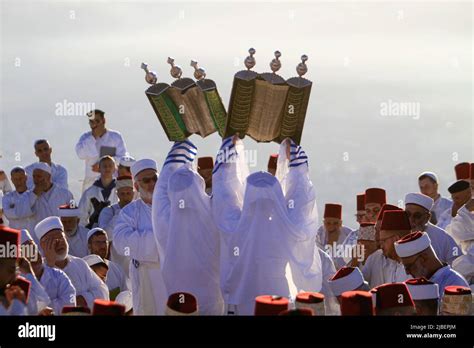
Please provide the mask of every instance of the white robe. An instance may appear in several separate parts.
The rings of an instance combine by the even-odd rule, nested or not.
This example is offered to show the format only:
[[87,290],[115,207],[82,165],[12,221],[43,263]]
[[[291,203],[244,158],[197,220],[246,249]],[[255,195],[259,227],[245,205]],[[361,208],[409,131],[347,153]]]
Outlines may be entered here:
[[76,290],[67,274],[63,271],[57,268],[51,268],[44,264],[43,263],[44,270],[42,275],[39,280],[51,300],[51,306],[53,309],[55,315],[60,315],[61,311],[64,306],[76,306]]
[[30,288],[29,299],[27,304],[28,314],[31,315],[36,315],[42,310],[46,307],[51,305],[51,301],[49,297],[44,288],[38,280],[35,275],[30,273],[26,274],[21,273],[21,276],[29,280],[31,284]]
[[452,264],[452,268],[461,274],[471,286],[474,284],[474,243],[472,243],[465,252],[465,254],[457,258]]
[[446,286],[456,285],[461,286],[469,287],[469,285],[462,275],[456,271],[452,269],[449,265],[445,265],[439,269],[433,274],[429,280],[439,285],[439,294],[441,299],[444,294],[444,290]]
[[91,131],[84,133],[80,138],[75,148],[77,156],[82,160],[85,160],[85,177],[83,185],[83,191],[90,187],[99,176],[99,173],[93,172],[91,167],[98,162],[100,158],[100,150],[102,146],[112,147],[116,147],[116,154],[114,158],[117,164],[121,156],[127,155],[126,145],[120,133],[113,130],[107,130],[103,136],[97,139],[93,136]]
[[457,244],[453,237],[449,235],[446,231],[442,229],[438,226],[428,223],[425,227],[425,231],[430,238],[433,249],[441,261],[450,264],[458,257],[462,254],[462,250]]
[[154,231],[162,252],[162,272],[168,296],[179,291],[192,293],[197,299],[200,315],[224,315],[224,304],[220,287],[220,256],[219,252],[220,244],[220,234],[212,220],[211,199],[205,192],[205,181],[191,166],[197,149],[191,142],[176,142],[168,154],[155,189],[153,200],[153,221]]
[[253,315],[256,296],[268,294],[294,298],[299,291],[320,291],[322,286],[322,277],[321,262],[316,243],[317,210],[314,189],[308,175],[307,157],[298,145],[291,144],[292,153],[290,163],[286,158],[286,142],[281,146],[276,178],[266,172],[258,172],[247,177],[248,168],[246,168],[242,141],[238,139],[235,147],[230,137],[223,141],[213,175],[213,200],[212,204],[214,219],[223,236],[225,257],[222,290],[226,304],[234,306],[238,315]]
[[[50,166],[51,170],[51,181],[61,188],[68,189],[68,175],[67,171],[64,167],[60,165],[52,162]],[[35,168],[36,163],[31,164],[24,168],[27,175],[27,186],[31,191],[34,187],[33,176],[33,172]]]
[[87,238],[87,234],[89,230],[85,227],[78,225],[76,232],[73,236],[66,235],[67,240],[69,245],[69,255],[75,256],[77,257],[82,258],[90,254],[88,247]]
[[[99,227],[105,230],[107,234],[109,242],[113,243],[113,233],[116,222],[118,217],[121,210],[119,203],[117,203],[105,208],[101,212],[99,216]],[[130,257],[119,254],[112,245],[110,249],[110,260],[119,265],[127,277],[129,277]]]
[[82,296],[86,301],[89,308],[93,308],[94,299],[102,299],[109,300],[109,292],[106,285],[94,272],[83,259],[74,256],[68,255],[68,259],[69,261],[63,271],[67,274],[76,290],[76,296]]
[[[109,196],[106,201],[102,192],[103,188],[100,187],[93,184],[83,192],[79,203],[80,217],[80,225],[85,226],[89,224],[89,220],[90,216],[94,213],[94,207],[90,199],[96,198],[98,202],[103,202],[108,201],[112,205],[118,203],[118,199],[116,189],[112,188]],[[94,224],[93,228],[98,226],[98,223]]]
[[347,262],[343,259],[345,258],[337,256],[337,249],[341,248],[349,235],[353,232],[349,227],[343,226],[342,225],[338,239],[336,242],[336,249],[333,248],[333,245],[329,245],[327,239],[327,233],[323,224],[317,230],[316,238],[316,242],[319,248],[323,249],[327,253],[331,256],[337,269],[339,269],[344,266]]
[[365,280],[369,283],[369,287],[372,288],[386,283],[403,282],[408,279],[413,278],[406,273],[404,266],[400,263],[388,258],[384,256],[382,250],[378,249],[368,257],[362,269],[362,272]]
[[434,204],[431,210],[433,213],[434,211],[437,221],[436,225],[439,225],[440,219],[443,212],[447,210],[452,208],[453,203],[450,199],[440,196],[439,198],[434,201]]
[[443,229],[446,229],[451,222],[452,218],[452,208],[449,208],[442,212],[437,222],[437,226]]
[[114,235],[113,246],[118,253],[122,255],[128,256],[133,259],[130,265],[130,269],[129,273],[132,286],[134,315],[163,315],[167,299],[166,291],[160,267],[160,260],[157,243],[153,232],[151,214],[151,206],[145,203],[141,198],[128,204],[121,210],[114,229]]
[[26,305],[22,302],[16,299],[14,299],[10,305],[8,309],[3,306],[4,305],[0,303],[0,316],[23,316],[28,314],[28,311]]
[[130,290],[130,282],[128,278],[123,271],[119,265],[109,260],[106,259],[104,260],[108,266],[108,270],[106,280],[106,284],[110,292],[115,289],[118,288],[122,291]]
[[319,253],[321,261],[322,275],[322,287],[320,292],[325,296],[325,307],[326,315],[340,315],[340,306],[329,285],[329,280],[336,272],[336,268],[332,259],[330,255],[322,250],[323,249],[318,248]]
[[9,227],[16,229],[27,229],[32,235],[36,242],[36,236],[34,236],[34,229],[35,225],[34,220],[34,213],[28,204],[22,203],[20,202],[23,195],[28,195],[27,191],[20,194],[16,191],[7,193],[2,199],[3,211],[8,220]]

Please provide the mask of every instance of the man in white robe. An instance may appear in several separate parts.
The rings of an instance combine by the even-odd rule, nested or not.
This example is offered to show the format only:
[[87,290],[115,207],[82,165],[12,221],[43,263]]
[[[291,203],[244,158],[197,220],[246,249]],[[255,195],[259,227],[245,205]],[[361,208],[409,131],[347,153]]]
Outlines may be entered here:
[[224,315],[224,304],[220,287],[220,242],[220,234],[212,220],[211,199],[206,192],[206,185],[204,180],[192,166],[197,149],[190,141],[186,140],[173,145],[166,159],[154,192],[152,221],[157,240],[162,250],[161,268],[168,296],[181,291],[194,294],[198,302],[200,315]]
[[140,193],[140,198],[128,204],[121,210],[114,229],[113,246],[118,253],[132,258],[129,271],[132,287],[134,315],[162,315],[165,309],[167,297],[160,266],[160,256],[158,252],[158,246],[153,231],[151,213],[154,187],[158,178],[156,162],[150,159],[143,159],[136,162],[132,167],[132,172],[135,183],[135,187]]
[[85,161],[85,178],[83,184],[83,192],[95,182],[99,175],[98,160],[104,155],[112,155],[117,163],[121,156],[125,156],[127,152],[125,143],[120,133],[106,128],[106,120],[104,111],[96,109],[87,114],[91,131],[84,133],[80,138],[75,148],[77,156],[81,159]]
[[[23,167],[18,166],[13,168],[11,171],[11,180],[16,190],[6,194],[2,199],[3,213],[8,218],[9,227],[20,230],[23,229],[34,230],[34,224],[33,213],[27,204],[18,204],[24,194],[27,194],[27,175]],[[23,208],[27,210],[24,211],[20,210]]]
[[89,229],[80,225],[79,224],[80,209],[72,202],[68,205],[64,205],[59,207],[59,216],[64,227],[64,230],[69,247],[69,255],[81,258],[89,254],[87,246],[87,237]]
[[71,281],[76,290],[76,305],[92,308],[95,299],[102,299],[109,300],[108,288],[90,268],[84,260],[80,258],[68,255],[68,244],[64,232],[64,228],[59,217],[52,216],[45,219],[38,223],[35,229],[35,233],[40,241],[41,248],[46,255],[51,255],[50,259],[46,259],[48,267],[56,267],[64,271]]
[[432,198],[434,202],[433,206],[431,210],[431,217],[430,222],[437,226],[443,212],[452,207],[453,203],[451,200],[440,195],[438,191],[438,177],[435,173],[431,172],[424,172],[419,175],[418,179],[418,183],[421,193]]
[[459,209],[471,199],[472,195],[471,187],[469,181],[465,180],[458,180],[448,188],[449,193],[450,192],[453,203],[452,207],[446,210],[442,213],[439,221],[438,226],[444,229],[446,229],[451,222],[452,218],[457,215],[456,214]]
[[109,156],[104,156],[99,161],[100,178],[95,181],[92,186],[91,186],[84,191],[79,202],[80,216],[80,225],[90,229],[98,226],[99,218],[101,211],[105,208],[118,202],[117,194],[115,189],[116,185],[116,181],[113,176],[115,172],[116,168],[115,162],[113,158]]
[[[51,157],[52,149],[47,139],[39,139],[34,143],[35,154],[38,158],[39,162],[43,162],[48,164],[51,168],[51,181],[61,188],[68,189],[68,174],[66,169],[62,166],[53,162]],[[27,185],[30,190],[34,188],[33,177],[33,171],[35,167],[35,162],[25,168],[28,178]]]
[[224,139],[216,160],[213,176],[213,195],[212,204],[214,220],[222,234],[221,265],[223,297],[229,311],[239,315],[250,315],[254,313],[255,298],[263,293],[294,298],[299,291],[319,292],[322,286],[321,262],[316,243],[317,210],[314,187],[309,179],[307,157],[301,147],[285,139],[280,148],[276,177],[267,172],[259,172],[249,175],[245,161],[242,141],[236,137]]

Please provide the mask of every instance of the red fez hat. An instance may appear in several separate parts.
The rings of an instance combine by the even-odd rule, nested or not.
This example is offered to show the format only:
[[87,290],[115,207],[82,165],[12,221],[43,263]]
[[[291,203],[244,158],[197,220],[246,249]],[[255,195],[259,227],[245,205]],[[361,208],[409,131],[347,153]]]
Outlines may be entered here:
[[92,315],[111,316],[120,316],[124,315],[125,311],[125,306],[114,301],[110,301],[101,299],[96,299],[94,302],[93,308]]
[[410,221],[406,212],[402,210],[386,210],[383,215],[380,230],[392,230],[396,231],[400,230],[405,231],[410,231],[411,229]]
[[327,203],[325,206],[324,214],[324,218],[331,218],[342,219],[342,205],[338,204]]
[[27,279],[21,276],[17,276],[17,277],[14,282],[11,283],[11,285],[15,285],[18,286],[24,291],[25,295],[25,303],[28,303],[29,295],[30,294],[31,282]]
[[116,180],[118,181],[125,180],[133,180],[132,176],[130,175],[123,175],[118,177],[117,178]]
[[75,313],[91,314],[91,310],[87,307],[77,306],[64,306],[62,309],[61,314],[66,315],[66,314]]
[[285,310],[279,313],[278,316],[313,316],[314,314],[313,310],[312,310],[309,308],[299,308],[295,309]]
[[269,157],[267,168],[270,169],[276,170],[277,169],[278,155],[279,154],[271,154]]
[[402,209],[394,205],[390,204],[384,204],[379,212],[377,217],[377,221],[381,221],[383,216],[384,212],[388,210],[397,210],[401,211]]
[[470,166],[470,179],[473,180],[474,180],[474,163],[471,163]]
[[349,316],[353,315],[358,316],[369,316],[373,315],[373,307],[372,296],[370,292],[364,291],[347,291],[342,294],[340,300],[341,315],[345,316]]
[[355,268],[353,267],[347,267],[345,266],[341,268],[333,275],[334,276],[330,279],[333,280],[339,279],[345,277],[353,272]]
[[375,305],[376,313],[381,310],[390,308],[403,307],[415,307],[414,303],[407,287],[405,283],[388,283],[375,287],[372,291],[375,297]]
[[210,156],[206,156],[208,157],[199,157],[198,160],[198,169],[200,170],[213,169],[214,165],[213,158]]
[[307,303],[319,303],[324,302],[324,298],[325,298],[323,294],[315,292],[303,292],[296,295],[296,302]]
[[21,232],[22,231],[14,229],[4,226],[0,226],[0,245],[8,246],[9,250],[13,244],[15,247],[15,253],[16,257],[14,258],[18,258],[19,251],[19,247]]
[[186,314],[196,313],[198,309],[198,303],[196,298],[193,294],[184,292],[178,292],[170,295],[167,302],[167,307],[175,312]]
[[365,211],[365,194],[358,194],[357,197],[357,211]]
[[471,289],[468,287],[462,286],[453,285],[449,286],[446,286],[444,290],[444,294],[447,295],[468,295],[472,293]]
[[365,191],[365,204],[373,203],[377,203],[381,205],[385,204],[386,202],[386,192],[384,189],[378,188],[370,188]]
[[463,163],[459,163],[453,168],[455,169],[456,179],[459,180],[470,179],[471,176],[470,171],[471,166],[470,163],[466,162],[461,162]]
[[288,309],[289,302],[287,298],[279,296],[264,295],[256,297],[255,310],[254,312],[255,316],[276,316],[281,312]]

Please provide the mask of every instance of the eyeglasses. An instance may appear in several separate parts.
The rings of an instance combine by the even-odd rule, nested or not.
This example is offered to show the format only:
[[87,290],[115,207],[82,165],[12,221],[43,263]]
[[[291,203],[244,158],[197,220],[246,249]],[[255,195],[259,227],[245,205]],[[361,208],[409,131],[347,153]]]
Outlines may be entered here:
[[149,177],[145,177],[138,181],[145,183],[143,184],[147,184],[151,182],[156,182],[158,178],[157,174],[152,175],[154,176]]

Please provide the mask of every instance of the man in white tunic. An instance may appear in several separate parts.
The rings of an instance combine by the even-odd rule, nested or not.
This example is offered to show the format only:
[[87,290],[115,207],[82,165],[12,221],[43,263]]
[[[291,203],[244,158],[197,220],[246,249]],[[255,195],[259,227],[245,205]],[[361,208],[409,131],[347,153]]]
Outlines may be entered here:
[[[61,188],[68,189],[68,174],[66,169],[62,166],[53,162],[51,157],[52,149],[47,139],[38,139],[34,144],[35,154],[38,158],[39,162],[43,162],[48,164],[51,168],[51,181]],[[33,171],[35,167],[35,162],[25,168],[26,172],[28,175],[28,180],[27,184],[29,189],[34,189],[33,175]]]
[[68,244],[64,232],[64,228],[59,217],[52,216],[45,219],[38,223],[35,229],[35,233],[40,241],[41,250],[53,250],[52,255],[55,255],[55,263],[47,265],[51,267],[56,267],[64,271],[70,279],[76,290],[76,302],[78,306],[82,306],[92,308],[95,299],[109,299],[109,295],[107,286],[100,279],[90,268],[83,259],[68,255]]
[[212,219],[211,198],[205,191],[206,187],[205,181],[192,166],[197,150],[190,140],[176,142],[172,147],[161,170],[160,177],[154,191],[152,220],[155,234],[160,247],[163,251],[161,262],[161,268],[168,296],[176,292],[182,291],[194,294],[197,298],[200,315],[224,315],[224,304],[220,287],[220,253],[219,232]]
[[213,176],[213,200],[212,204],[214,220],[222,234],[221,265],[223,297],[229,311],[241,315],[250,315],[254,313],[255,298],[263,293],[294,298],[299,291],[319,292],[322,286],[322,275],[320,255],[315,243],[317,218],[316,197],[314,188],[309,178],[307,157],[303,150],[292,142],[285,140],[280,147],[276,177],[267,172],[259,172],[249,175],[245,161],[242,141],[236,137],[224,139],[216,160]]
[[431,210],[431,216],[430,220],[433,224],[437,225],[442,213],[448,209],[452,208],[453,202],[449,199],[441,196],[438,192],[438,177],[435,173],[431,172],[424,172],[419,175],[418,179],[418,183],[421,193],[432,198],[434,202],[433,206]]
[[115,188],[116,186],[116,181],[113,175],[114,175],[116,168],[114,159],[110,156],[104,156],[99,161],[100,178],[99,178],[88,188],[84,191],[79,202],[80,216],[80,225],[84,226],[90,229],[96,227],[97,227],[101,211],[106,207],[118,202]]
[[114,229],[114,241],[113,246],[118,253],[132,258],[129,271],[132,286],[134,315],[163,315],[167,299],[167,295],[160,267],[160,256],[158,252],[158,246],[153,232],[151,212],[154,188],[158,178],[156,162],[150,159],[143,159],[136,162],[132,167],[132,173],[135,183],[135,188],[140,192],[140,198],[128,204],[121,210]]
[[444,230],[437,226],[436,226],[429,222],[430,218],[430,214],[433,204],[433,199],[420,193],[410,193],[405,196],[405,209],[409,217],[413,232],[418,231],[423,231],[427,232],[430,238],[432,246],[440,260],[449,264],[450,264],[463,253],[452,237]]
[[64,227],[64,230],[69,247],[69,255],[81,258],[89,254],[87,246],[87,235],[90,230],[85,227],[79,225],[79,221],[80,211],[73,201],[68,205],[64,205],[59,207],[59,216]]
[[469,182],[465,180],[458,180],[448,188],[449,193],[450,192],[453,203],[452,207],[446,210],[441,214],[440,219],[438,226],[444,229],[446,229],[451,222],[451,220],[456,214],[459,209],[471,199],[472,195],[471,187]]
[[[27,204],[18,204],[22,197],[27,191],[27,176],[24,168],[18,166],[11,169],[11,180],[16,190],[6,194],[2,199],[2,202],[4,214],[7,218],[9,223],[9,227],[20,230],[23,229],[33,230],[34,226],[33,213]],[[21,211],[22,207],[26,209],[25,211]]]
[[83,192],[96,181],[99,175],[98,161],[102,156],[107,155],[113,156],[116,162],[127,153],[125,143],[120,133],[106,128],[106,120],[104,111],[96,109],[87,114],[91,131],[84,133],[80,138],[75,148],[77,156],[81,159],[85,161],[85,178],[83,184]]

